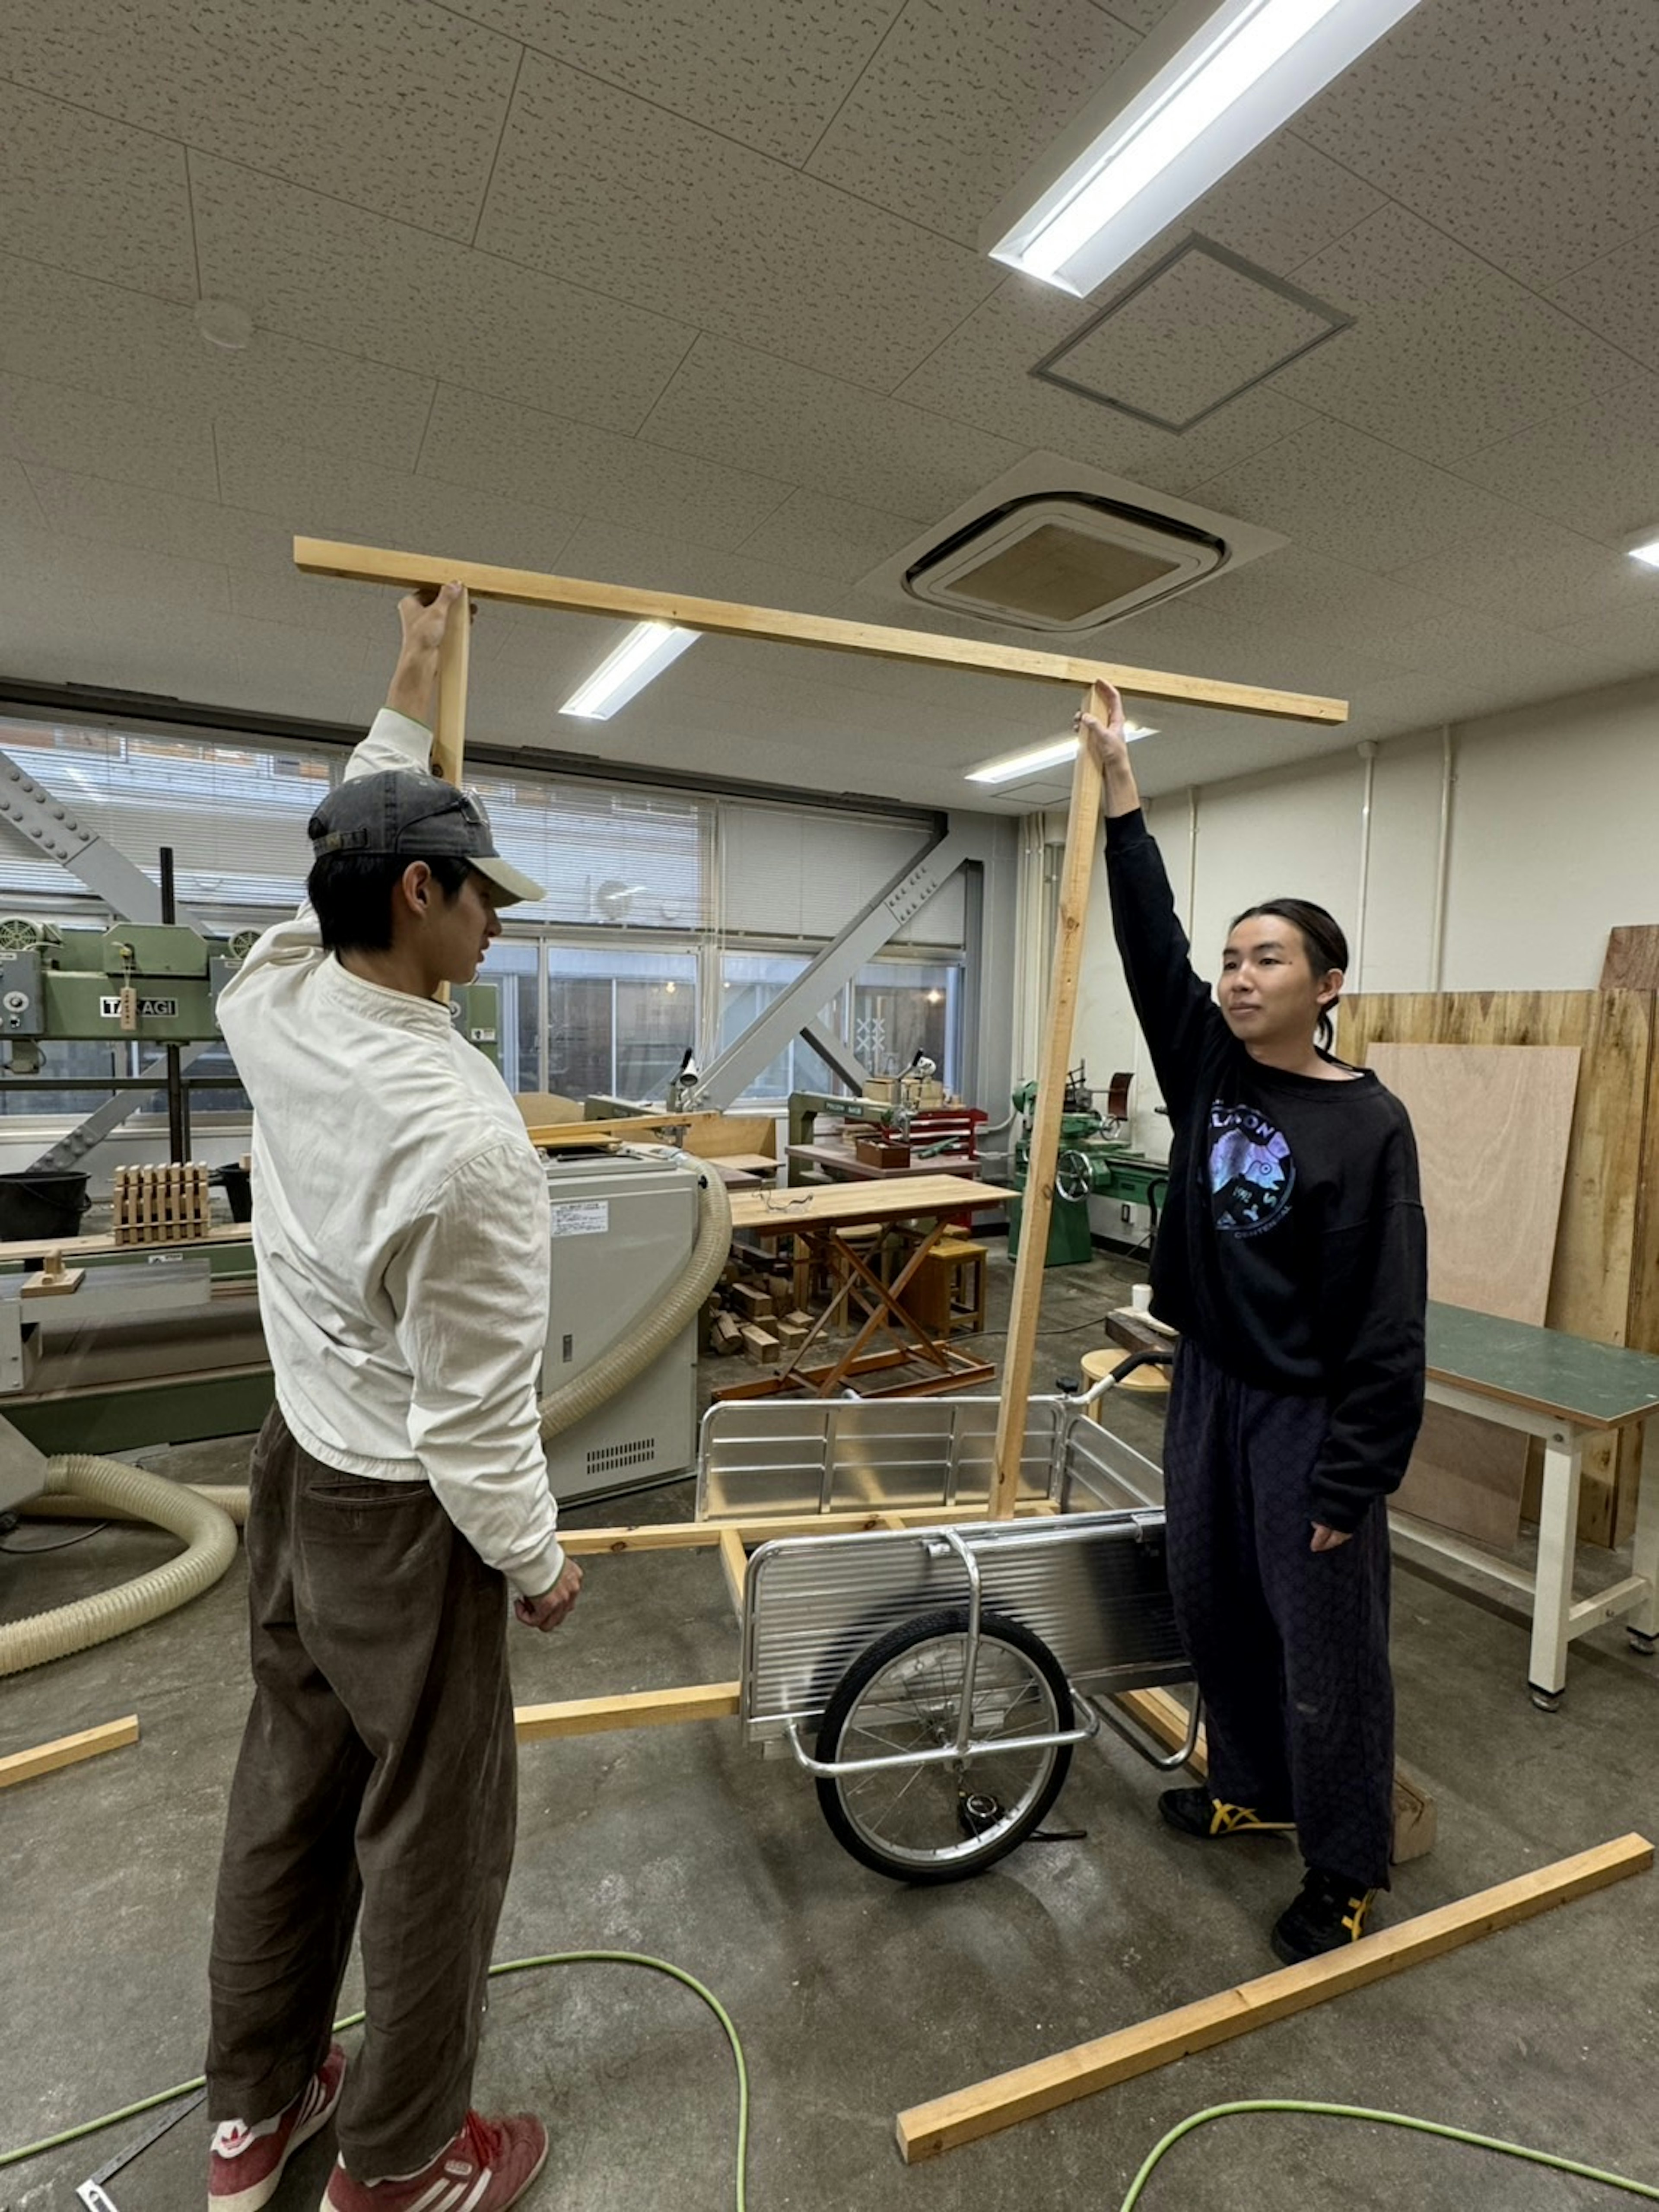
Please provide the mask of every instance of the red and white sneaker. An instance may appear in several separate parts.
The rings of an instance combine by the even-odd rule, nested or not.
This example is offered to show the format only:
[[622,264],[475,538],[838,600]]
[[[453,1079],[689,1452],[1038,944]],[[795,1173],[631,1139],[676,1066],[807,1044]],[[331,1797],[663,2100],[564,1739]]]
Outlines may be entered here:
[[492,2121],[470,2112],[456,2137],[418,2173],[368,2183],[358,2181],[337,2162],[322,2203],[321,2212],[502,2212],[520,2201],[540,2172],[548,2154],[547,2132],[540,2121],[530,2114],[508,2115]]
[[211,2142],[208,2212],[258,2212],[276,2193],[287,2162],[292,2154],[326,2124],[338,2102],[344,2080],[347,2057],[339,2045],[333,2044],[323,2065],[304,2090],[274,2119],[252,2126],[238,2119],[220,2124]]

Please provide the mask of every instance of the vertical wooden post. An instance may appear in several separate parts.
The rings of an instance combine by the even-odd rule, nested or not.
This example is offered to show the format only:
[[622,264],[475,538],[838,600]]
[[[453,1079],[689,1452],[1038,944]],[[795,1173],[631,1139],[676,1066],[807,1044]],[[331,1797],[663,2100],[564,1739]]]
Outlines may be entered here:
[[458,787],[462,781],[471,623],[471,593],[464,586],[451,612],[440,653],[436,722],[432,757],[434,773]]
[[[995,1466],[990,1506],[992,1518],[1010,1518],[1015,1510],[1054,1192],[1054,1182],[1093,863],[1102,811],[1103,780],[1086,744],[1080,746],[1075,764],[1030,1157],[1022,1205],[1019,1243],[995,1443]],[[1097,684],[1085,697],[1085,704],[1104,721],[1108,708]]]
[[[459,787],[462,782],[472,616],[471,592],[464,585],[451,611],[440,653],[436,720],[432,753],[432,765],[434,775]],[[441,986],[436,996],[443,1005],[450,1003],[450,988],[447,983]]]

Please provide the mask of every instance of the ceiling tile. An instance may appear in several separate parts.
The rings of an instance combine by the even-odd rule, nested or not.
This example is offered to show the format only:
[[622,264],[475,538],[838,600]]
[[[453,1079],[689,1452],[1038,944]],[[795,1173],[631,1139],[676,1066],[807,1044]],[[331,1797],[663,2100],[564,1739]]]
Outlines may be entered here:
[[161,555],[246,567],[291,566],[292,531],[276,520],[161,491],[52,469],[33,468],[29,477],[49,525],[66,536],[100,541]]
[[467,239],[475,227],[521,52],[514,44],[428,0],[307,0],[304,8],[272,8],[255,0],[54,0],[51,7],[9,10],[6,73],[24,86],[367,207],[416,220],[428,231]]
[[1614,390],[1629,377],[1627,358],[1404,209],[1389,205],[1296,270],[1297,283],[1355,314],[1354,326],[1279,374],[1273,385],[1289,395],[1430,460],[1449,463],[1565,407]]
[[398,632],[393,591],[385,586],[304,575],[289,567],[287,571],[231,569],[228,573],[228,607],[234,615],[266,623],[287,625],[311,635],[355,638],[366,648],[379,644],[389,672],[393,663]]
[[1589,688],[1606,678],[1606,663],[1582,649],[1470,611],[1453,607],[1426,622],[1401,629],[1392,641],[1392,651],[1414,672],[1481,684],[1508,697],[1545,696]]
[[[1342,423],[1319,418],[1261,453],[1216,474],[1197,489],[1201,501],[1284,533],[1307,549],[1357,566],[1389,573],[1487,525],[1501,527],[1505,512],[1498,501],[1481,502],[1468,483]],[[1515,527],[1524,526],[1519,515],[1510,515]]]
[[1297,117],[1297,132],[1478,253],[1528,284],[1552,284],[1659,220],[1659,173],[1651,155],[1659,122],[1659,21],[1650,0],[1426,0]]
[[759,468],[782,480],[839,498],[927,520],[955,506],[1024,456],[1025,447],[768,356],[705,337],[698,341],[642,433],[649,441],[729,464]]
[[[1309,258],[1339,239],[1383,204],[1383,196],[1340,163],[1289,132],[1281,132],[1249,155],[1155,242],[1164,251],[1186,231],[1194,230],[1279,275],[1287,275]],[[1096,298],[1109,295],[1117,278],[1097,289]]]
[[492,493],[349,462],[265,435],[252,425],[229,426],[220,434],[221,479],[225,503],[278,518],[297,533],[428,552],[445,556],[559,573],[562,553],[577,519],[574,513],[544,509]]
[[95,684],[246,710],[368,725],[386,690],[384,658],[356,640],[318,635],[299,653],[291,628],[221,613],[206,622],[190,605],[134,607],[111,599],[88,602],[95,618],[73,625],[42,623],[11,664],[9,672],[40,681]]
[[1527,517],[1517,528],[1509,526],[1462,540],[1454,549],[1401,568],[1393,580],[1445,603],[1474,610],[1529,629],[1558,630],[1569,623],[1646,605],[1650,621],[1659,617],[1659,580],[1624,555],[1535,517]]
[[392,465],[413,466],[431,403],[432,380],[258,331],[246,352],[229,353],[208,346],[196,332],[189,309],[0,254],[0,368],[145,407],[198,410],[207,419],[254,418],[273,434]]
[[1410,582],[1410,570],[1387,578],[1322,553],[1291,544],[1206,580],[1189,598],[1205,611],[1269,629],[1316,635],[1334,649],[1351,648],[1388,660],[1390,640],[1404,629],[1433,617],[1441,609],[1439,599]]
[[56,635],[62,625],[74,623],[87,635],[86,594],[81,585],[54,570],[54,558],[64,540],[40,520],[38,509],[27,514],[9,512],[4,505],[6,467],[0,464],[0,589],[6,616],[3,670],[7,676],[23,673],[19,658],[43,630]]
[[422,453],[419,473],[570,512],[592,513],[639,528],[661,527],[672,534],[729,550],[751,533],[787,496],[787,485],[744,470],[632,440],[446,386],[440,388]]
[[0,375],[0,446],[21,463],[64,468],[210,500],[219,495],[211,422],[194,410],[139,405],[76,390],[46,380]]
[[9,458],[0,458],[0,525],[32,528],[45,526],[45,517],[21,463]]
[[794,491],[738,550],[745,559],[771,562],[849,584],[900,550],[915,533],[915,521],[878,509],[804,490]]
[[728,0],[465,0],[469,16],[612,86],[779,159],[799,164],[823,133],[902,5],[902,0],[770,0],[764,6],[739,6]]
[[879,388],[889,388],[983,299],[1000,279],[994,264],[836,189],[533,54],[525,64],[477,243],[485,249],[774,353]]
[[1151,33],[1179,0],[1099,0],[1106,11],[1130,27],[1143,34]]
[[1139,413],[1161,416],[1172,432],[1216,408],[1276,368],[1301,349],[1330,337],[1337,319],[1195,242],[1188,242],[1160,270],[1144,279],[1049,363],[1044,370]]
[[94,600],[111,599],[126,606],[161,605],[209,615],[227,611],[228,605],[228,579],[224,568],[214,562],[59,534],[37,549],[42,575]]
[[0,231],[12,251],[24,257],[173,300],[193,302],[197,291],[184,152],[174,143],[0,82]]
[[1659,670],[1659,580],[1649,576],[1647,604],[1633,603],[1620,611],[1571,621],[1562,625],[1555,634],[1567,646],[1615,661],[1629,674],[1644,674]]
[[978,247],[981,227],[1085,101],[1134,52],[1139,39],[1088,0],[909,0],[807,163],[810,172],[973,249]]
[[1189,432],[1173,434],[1033,378],[1030,369],[1082,324],[1091,312],[1074,299],[1018,275],[1007,282],[897,389],[896,398],[1065,455],[1075,461],[1176,491],[1263,448],[1311,420],[1307,410],[1269,385],[1244,395]]
[[720,551],[652,529],[623,527],[595,515],[576,527],[563,550],[564,574],[599,580],[807,613],[830,614],[836,611],[841,595],[836,582],[751,552],[749,543],[735,551]]
[[1655,228],[1553,287],[1550,296],[1566,312],[1648,366],[1659,369],[1659,228]]
[[191,165],[204,289],[242,301],[261,325],[296,337],[626,432],[638,427],[693,339],[692,328],[356,208],[232,165],[197,156]]
[[1459,474],[1528,508],[1622,551],[1636,533],[1659,526],[1659,375],[1639,372],[1597,408],[1573,407],[1459,464]]

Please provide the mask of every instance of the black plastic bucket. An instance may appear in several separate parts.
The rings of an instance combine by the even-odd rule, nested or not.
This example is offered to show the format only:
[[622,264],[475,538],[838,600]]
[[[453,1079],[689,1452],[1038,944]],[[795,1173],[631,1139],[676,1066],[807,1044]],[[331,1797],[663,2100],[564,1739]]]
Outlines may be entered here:
[[252,1210],[251,1175],[248,1170],[240,1165],[228,1165],[216,1171],[215,1179],[222,1184],[226,1193],[234,1222],[246,1223],[251,1220]]
[[91,1202],[87,1191],[88,1177],[86,1172],[23,1171],[0,1175],[0,1241],[37,1241],[72,1237],[79,1234],[82,1220]]

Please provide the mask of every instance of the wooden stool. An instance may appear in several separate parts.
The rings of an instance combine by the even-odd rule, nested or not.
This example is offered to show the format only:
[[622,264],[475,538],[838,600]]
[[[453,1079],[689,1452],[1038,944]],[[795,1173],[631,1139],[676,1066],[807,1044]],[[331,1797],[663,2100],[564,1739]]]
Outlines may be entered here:
[[[1129,1353],[1121,1346],[1115,1346],[1083,1354],[1079,1363],[1086,1389],[1109,1375]],[[1126,1391],[1150,1395],[1167,1395],[1170,1388],[1170,1370],[1162,1367],[1139,1368],[1116,1388]],[[1106,1425],[1101,1408],[1103,1401],[1097,1401],[1088,1410],[1090,1416],[1103,1426]]]
[[903,1303],[915,1310],[922,1325],[946,1340],[962,1326],[970,1334],[983,1331],[986,1317],[986,1270],[988,1247],[960,1237],[942,1237],[934,1247]]

